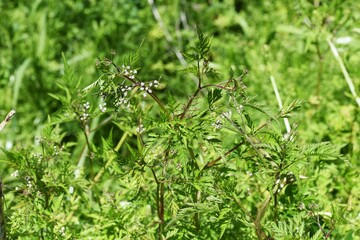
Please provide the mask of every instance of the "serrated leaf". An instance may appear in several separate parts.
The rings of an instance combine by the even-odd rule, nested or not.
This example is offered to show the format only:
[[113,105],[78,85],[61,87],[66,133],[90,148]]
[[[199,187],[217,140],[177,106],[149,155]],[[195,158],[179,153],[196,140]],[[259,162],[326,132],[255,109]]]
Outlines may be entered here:
[[53,205],[52,203],[52,211],[56,212],[60,209],[63,197],[63,194],[59,195],[61,196],[56,197],[55,196],[52,200]]
[[197,66],[193,65],[192,65],[189,67],[185,68],[181,70],[183,72],[197,74],[198,69]]
[[140,55],[140,51],[143,44],[144,43],[144,39],[143,39],[138,48],[136,51],[130,54],[126,57],[125,58],[123,61],[125,65],[130,66],[131,66],[136,63]]
[[191,54],[183,53],[182,54],[187,60],[192,61],[196,61],[197,60],[195,56],[196,55]]
[[221,99],[222,95],[221,93],[222,91],[223,90],[219,89],[215,88],[217,89],[212,89],[212,90],[208,92],[208,96],[207,97],[208,103],[210,107],[217,101],[220,99]]
[[230,220],[226,221],[220,225],[221,232],[220,233],[219,239],[221,239],[226,230],[230,227],[228,226],[231,226],[231,222],[229,221]]

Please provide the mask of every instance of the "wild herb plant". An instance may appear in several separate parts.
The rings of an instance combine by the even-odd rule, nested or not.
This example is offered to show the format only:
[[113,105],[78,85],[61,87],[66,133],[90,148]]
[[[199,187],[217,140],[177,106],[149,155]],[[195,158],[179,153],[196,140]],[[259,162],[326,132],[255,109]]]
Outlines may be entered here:
[[[324,160],[333,160],[339,158],[336,150],[329,143],[322,143],[302,146],[296,143],[296,132],[283,134],[277,125],[279,119],[289,116],[293,110],[299,108],[299,101],[295,101],[274,115],[268,113],[265,107],[247,95],[245,83],[247,69],[235,79],[233,71],[225,81],[218,80],[224,78],[212,68],[209,60],[211,40],[198,30],[198,42],[193,48],[193,52],[183,55],[194,64],[182,71],[196,77],[196,90],[190,95],[185,103],[180,103],[169,93],[165,99],[158,99],[156,89],[165,80],[141,80],[138,76],[141,71],[136,65],[140,49],[126,59],[119,65],[109,58],[98,58],[97,65],[103,73],[98,80],[83,90],[88,93],[91,88],[98,87],[98,96],[107,103],[108,111],[113,114],[114,122],[121,130],[121,136],[114,136],[113,131],[102,137],[102,146],[88,145],[92,161],[97,159],[103,161],[94,177],[92,165],[86,164],[87,173],[91,176],[90,192],[103,191],[96,186],[106,181],[106,175],[115,186],[109,187],[110,199],[103,207],[102,219],[108,223],[107,232],[115,230],[114,236],[132,238],[153,238],[164,239],[175,238],[208,239],[222,238],[226,239],[239,237],[265,239],[290,238],[307,238],[316,239],[321,236],[327,240],[334,229],[334,217],[324,210],[327,206],[319,206],[315,193],[311,188],[311,181],[307,182],[308,169]],[[268,120],[260,122],[255,116],[260,113]],[[195,84],[190,79],[187,84]]]
[[[191,53],[183,54],[192,65],[182,70],[186,80],[183,84],[193,84],[195,89],[185,102],[176,99],[166,87],[162,87],[168,79],[140,79],[141,69],[136,64],[141,52],[141,47],[120,64],[108,58],[99,58],[96,64],[102,73],[98,80],[83,90],[79,88],[79,82],[64,60],[64,79],[57,84],[62,92],[49,94],[63,106],[55,115],[49,117],[48,125],[34,147],[23,147],[16,151],[3,150],[8,158],[8,164],[15,169],[9,184],[13,190],[7,202],[7,230],[10,238],[26,238],[30,236],[46,239],[79,239],[91,236],[98,239],[120,238],[131,239],[232,239],[240,237],[249,239],[310,238],[329,238],[335,227],[336,218],[318,198],[312,182],[310,169],[324,161],[338,158],[337,151],[328,143],[302,145],[297,143],[296,132],[282,134],[278,119],[291,116],[292,112],[300,107],[300,101],[295,101],[275,114],[269,113],[267,108],[246,93],[246,69],[237,78],[232,70],[227,78],[213,69],[210,57],[211,39],[198,30],[198,40]],[[88,99],[98,97],[99,108],[91,106]],[[169,91],[163,98],[158,97],[158,87]],[[115,124],[111,128],[101,129],[111,121]],[[95,96],[91,89],[98,89]],[[112,59],[117,53],[112,52]]]
[[[182,70],[189,80],[185,84],[194,84],[191,78],[195,76],[195,89],[186,102],[177,101],[170,91],[163,100],[158,97],[156,89],[168,79],[142,80],[139,76],[142,70],[135,64],[141,53],[141,48],[119,64],[108,58],[98,58],[97,65],[103,73],[98,80],[80,92],[78,86],[61,86],[66,92],[65,96],[52,95],[64,105],[57,117],[51,119],[48,134],[56,136],[58,142],[46,141],[41,159],[47,154],[46,166],[53,161],[59,165],[53,170],[62,181],[47,181],[46,173],[50,169],[26,167],[27,172],[20,167],[33,162],[41,162],[38,157],[20,152],[16,154],[8,153],[26,186],[33,180],[39,188],[37,194],[30,195],[31,202],[41,196],[41,209],[63,209],[63,222],[54,221],[57,212],[53,210],[48,218],[36,211],[32,212],[44,226],[32,229],[33,234],[37,233],[44,238],[58,235],[69,238],[91,236],[99,238],[214,239],[254,238],[263,239],[295,238],[308,239],[329,238],[335,227],[336,216],[330,214],[332,210],[322,204],[313,186],[312,169],[326,160],[335,160],[339,158],[336,149],[328,143],[302,145],[297,143],[296,132],[282,134],[278,119],[291,116],[291,112],[300,107],[300,102],[296,100],[274,115],[246,92],[246,70],[237,78],[232,71],[227,79],[211,67],[210,52],[211,39],[198,30],[198,40],[192,52],[184,55],[194,65]],[[54,149],[61,149],[65,157],[66,150],[76,152],[76,148],[70,142],[68,147],[59,147],[69,133],[55,134],[58,124],[66,130],[65,122],[76,121],[84,136],[84,144],[79,154],[78,169],[64,159],[59,158]],[[109,114],[118,130],[113,129],[100,135],[100,141],[89,136],[99,133],[99,128],[110,121],[103,114]],[[93,97],[92,88],[96,88],[101,105],[99,109],[91,108],[85,99],[87,94]],[[65,80],[74,80],[70,70],[66,67]],[[63,174],[76,172],[80,169],[82,174]],[[65,170],[61,175],[56,168]],[[19,229],[12,234],[22,234]]]
[[[360,236],[359,213],[358,157],[360,152],[359,109],[344,78],[346,69],[358,94],[359,58],[359,2],[354,0],[314,1],[182,1],[121,1],[82,2],[49,0],[45,1],[0,1],[1,14],[6,21],[0,21],[0,103],[0,118],[4,117],[12,107],[18,112],[0,134],[0,146],[7,149],[8,159],[0,152],[4,218],[8,239],[67,239],[158,238],[157,187],[164,183],[164,235],[174,233],[173,239],[181,238],[181,234],[198,234],[197,238],[217,238],[223,230],[223,239],[254,238],[262,232],[275,239],[356,239]],[[132,89],[116,106],[115,97],[106,97],[106,103],[92,91],[81,91],[97,77],[93,58],[112,47],[122,50],[108,58],[125,73],[124,67],[137,72],[135,82],[144,82],[144,89],[123,78],[116,78]],[[196,94],[198,87],[197,57],[192,56],[196,33],[190,27],[200,23],[203,30],[211,35],[212,53],[207,56],[209,72],[202,79],[202,85],[224,85],[231,76],[225,74],[231,65],[235,75],[242,75],[245,67],[250,71],[243,76],[244,94],[252,104],[256,99],[265,104],[259,106],[265,113],[244,105],[240,96],[241,84],[233,91],[212,86],[203,88]],[[300,110],[289,114],[291,123],[299,123],[290,143],[284,142],[281,120],[276,121],[282,114],[275,111],[276,103],[270,83],[271,75],[275,78],[285,106],[296,98],[307,100]],[[288,184],[275,196],[275,174],[258,155],[263,153],[291,164],[288,168],[297,180]],[[143,157],[158,152],[148,146],[152,143],[164,153],[175,154],[168,162],[165,173],[161,172],[163,155],[152,161],[159,185],[155,180],[148,162],[138,164]],[[136,49],[139,39],[146,39],[138,53],[138,61],[129,64],[129,58],[121,60],[127,49]],[[197,168],[189,165],[193,161],[207,164],[187,182],[183,176],[192,176]],[[200,189],[203,205],[195,205],[196,199],[183,196],[194,196],[195,187]],[[184,59],[193,64],[192,70],[176,71],[178,63],[186,65]],[[339,149],[350,162],[340,159],[328,161]],[[280,186],[291,177],[283,168],[278,182]],[[243,129],[257,150],[236,133]],[[186,230],[195,226],[195,214],[199,215],[201,231]],[[183,119],[179,119],[192,95],[196,95]],[[328,151],[328,143],[304,145],[328,140],[337,147]],[[113,82],[102,79],[103,90],[112,86]],[[147,86],[155,94],[161,105],[145,91]],[[230,120],[220,117],[231,109]],[[188,144],[194,153],[194,158],[184,146]],[[181,127],[174,135],[175,129],[169,122]],[[186,144],[176,143],[177,139],[186,139]],[[262,205],[266,211],[263,216],[259,213]],[[199,176],[196,185],[189,181]],[[248,127],[249,118],[256,129]],[[67,63],[61,64],[62,52]],[[115,66],[110,63],[111,70],[116,74]],[[334,46],[340,55],[334,57]],[[236,109],[243,105],[242,115]],[[173,182],[168,173],[177,176]],[[179,169],[174,169],[174,162],[179,163]],[[152,88],[157,79],[157,88]],[[57,156],[55,150],[62,149]]]

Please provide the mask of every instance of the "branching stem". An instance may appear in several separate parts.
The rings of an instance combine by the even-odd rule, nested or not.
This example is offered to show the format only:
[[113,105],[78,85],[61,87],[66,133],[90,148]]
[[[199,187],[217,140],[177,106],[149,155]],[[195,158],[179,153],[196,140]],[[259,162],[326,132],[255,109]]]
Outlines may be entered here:
[[[158,97],[153,92],[147,91],[147,92],[155,101],[159,106],[165,113],[168,117],[169,116],[169,112],[168,111],[165,107],[164,105]],[[120,74],[122,75],[121,76],[128,80],[137,86],[140,86],[139,82],[138,82],[134,79],[133,79],[126,75],[122,74],[121,74],[121,70],[113,61],[112,64],[117,70],[119,75]]]

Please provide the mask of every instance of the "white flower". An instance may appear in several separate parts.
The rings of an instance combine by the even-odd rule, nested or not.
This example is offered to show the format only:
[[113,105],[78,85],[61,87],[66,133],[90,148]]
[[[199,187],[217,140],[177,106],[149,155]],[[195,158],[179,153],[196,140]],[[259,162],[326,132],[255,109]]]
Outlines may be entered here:
[[11,174],[12,177],[16,177],[15,178],[19,176],[19,171],[17,170],[15,171]]
[[106,112],[107,108],[106,107],[106,103],[102,103],[104,104],[99,104],[99,108],[102,113]]
[[87,111],[90,107],[90,103],[89,102],[85,102],[87,103],[83,104],[84,107]]
[[65,231],[67,229],[63,226],[59,229],[59,234],[60,232],[61,236],[65,237]]
[[221,129],[223,126],[221,121],[219,120],[216,121],[216,122],[211,125],[216,129]]
[[54,150],[54,154],[57,155],[59,154],[59,149],[58,151],[57,146],[53,146]]
[[88,113],[83,113],[81,118],[80,116],[80,120],[82,121],[86,121],[90,115]]
[[141,125],[136,128],[138,129],[136,129],[139,134],[142,134],[145,130],[145,129],[142,123]]

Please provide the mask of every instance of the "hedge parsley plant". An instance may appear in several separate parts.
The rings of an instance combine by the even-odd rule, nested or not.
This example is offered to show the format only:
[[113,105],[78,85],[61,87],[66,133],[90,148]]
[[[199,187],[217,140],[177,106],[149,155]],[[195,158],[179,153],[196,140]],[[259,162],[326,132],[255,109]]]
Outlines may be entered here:
[[[44,239],[193,239],[328,239],[336,228],[336,221],[341,220],[339,209],[324,206],[313,185],[315,171],[323,161],[340,159],[336,149],[328,143],[301,145],[297,143],[296,126],[290,133],[282,134],[278,119],[291,117],[291,112],[300,108],[301,101],[296,100],[273,115],[252,96],[246,95],[246,69],[237,78],[232,70],[227,80],[212,67],[210,48],[212,39],[197,30],[198,40],[191,53],[183,54],[192,65],[183,70],[185,84],[194,84],[194,90],[185,101],[175,99],[171,94],[171,89],[166,89],[166,79],[141,79],[141,69],[136,64],[141,52],[141,47],[120,64],[106,57],[98,58],[96,64],[102,73],[98,80],[82,90],[65,61],[64,81],[58,85],[64,92],[50,94],[53,98],[61,102],[62,107],[55,116],[51,116],[42,137],[37,139],[38,146],[25,148],[10,152],[3,149],[15,170],[8,186],[13,187],[13,193],[7,201],[7,223],[8,235],[14,238],[32,235]],[[86,98],[97,96],[98,106],[89,103]],[[117,54],[113,50],[111,59]],[[96,96],[91,89],[97,89]]]

